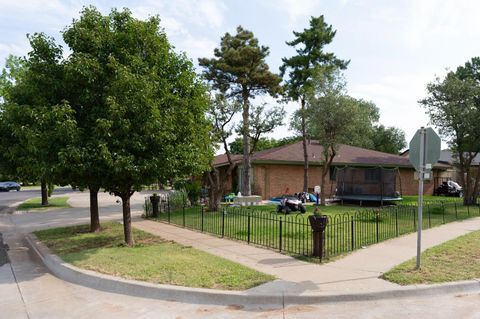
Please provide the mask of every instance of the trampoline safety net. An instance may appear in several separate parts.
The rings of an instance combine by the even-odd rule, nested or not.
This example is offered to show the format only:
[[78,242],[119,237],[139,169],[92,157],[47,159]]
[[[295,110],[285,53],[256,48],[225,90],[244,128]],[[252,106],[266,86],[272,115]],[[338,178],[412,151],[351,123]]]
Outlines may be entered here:
[[401,188],[398,168],[387,168],[379,167],[369,168],[349,167],[337,168],[335,169],[336,179],[336,198],[349,198],[353,199],[357,198],[362,199],[380,200],[388,198],[394,199],[401,197]]

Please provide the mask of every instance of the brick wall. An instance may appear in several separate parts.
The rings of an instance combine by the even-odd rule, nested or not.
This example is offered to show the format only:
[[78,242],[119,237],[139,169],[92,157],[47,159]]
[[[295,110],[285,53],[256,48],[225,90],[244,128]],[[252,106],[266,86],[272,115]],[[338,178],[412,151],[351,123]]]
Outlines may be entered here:
[[[403,168],[399,170],[400,172],[402,195],[418,195],[418,180],[414,179],[414,174],[415,170],[413,169]],[[433,176],[432,180],[428,181],[424,181],[424,195],[433,195],[435,186],[434,178],[439,177],[445,177],[445,171],[433,170]]]
[[[263,165],[253,165],[253,170],[254,180],[252,189],[254,194],[260,195],[265,199],[286,194],[291,194],[303,191],[303,166],[299,165],[288,165],[267,164]],[[309,166],[309,182],[308,187],[312,192],[315,185],[321,185],[321,168],[318,166]],[[330,181],[329,175],[327,174],[325,190],[327,196],[330,196],[335,190]]]
[[[286,194],[292,194],[303,190],[303,165],[255,164],[252,166],[253,172],[252,194],[261,196],[265,199]],[[414,180],[414,168],[400,168],[397,180],[397,190],[401,191],[403,195],[418,195],[418,180]],[[312,192],[315,185],[321,185],[321,168],[318,166],[309,166],[309,191]],[[331,197],[335,191],[335,182],[330,180],[330,174],[327,174],[326,179],[325,191],[327,197]],[[424,194],[433,195],[434,187],[434,182],[433,180],[424,182]],[[226,183],[227,188],[225,193],[230,193],[232,190],[232,178],[230,177]],[[438,171],[434,171],[434,177],[441,177],[446,172]],[[234,174],[239,172],[235,170]]]

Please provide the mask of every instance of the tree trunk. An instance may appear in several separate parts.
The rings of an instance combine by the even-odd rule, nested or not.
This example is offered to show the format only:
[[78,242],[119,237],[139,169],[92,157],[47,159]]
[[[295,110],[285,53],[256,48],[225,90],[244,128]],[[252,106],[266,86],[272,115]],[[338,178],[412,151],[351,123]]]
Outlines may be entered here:
[[47,183],[43,178],[41,181],[41,204],[42,206],[46,206],[49,204],[48,199],[48,192]]
[[242,130],[243,136],[243,186],[242,195],[249,196],[251,195],[250,174],[251,165],[250,158],[250,152],[249,129],[249,96],[248,91],[244,90],[242,95],[243,101],[243,112],[242,114],[243,120]]
[[305,110],[305,101],[302,97],[301,102],[301,120],[302,138],[302,142],[304,154],[304,181],[303,190],[304,192],[308,192],[308,174],[309,164],[308,153],[307,138],[306,131]]
[[218,211],[219,205],[221,200],[220,200],[222,189],[221,191],[221,187],[218,186],[220,185],[210,186],[209,198],[208,207],[209,211],[214,212]]
[[98,193],[99,189],[94,187],[90,187],[89,189],[90,195],[90,215],[91,219],[90,230],[92,232],[99,232],[101,228],[100,225],[99,215],[98,202]]
[[218,211],[222,195],[224,194],[225,186],[236,166],[232,164],[226,170],[225,176],[221,176],[220,170],[213,168],[211,172],[206,173],[206,180],[209,186],[209,200],[208,205],[209,211]]
[[325,198],[325,182],[326,172],[328,171],[326,165],[323,165],[322,167],[321,180],[321,186],[320,195],[321,205],[324,206],[325,206],[326,203]]
[[463,199],[464,205],[472,205],[473,203],[473,188],[472,190],[470,171],[468,168],[463,167],[463,169],[461,169],[461,173],[463,177],[463,185],[464,197]]
[[480,168],[476,168],[476,174],[473,191],[473,195],[472,197],[474,206],[476,204],[477,204],[478,191],[479,187],[480,177]]
[[129,194],[124,194],[126,195],[122,195],[122,203],[123,219],[123,223],[125,242],[128,246],[133,247],[134,245],[134,241],[131,226],[131,218],[130,199],[131,195]]

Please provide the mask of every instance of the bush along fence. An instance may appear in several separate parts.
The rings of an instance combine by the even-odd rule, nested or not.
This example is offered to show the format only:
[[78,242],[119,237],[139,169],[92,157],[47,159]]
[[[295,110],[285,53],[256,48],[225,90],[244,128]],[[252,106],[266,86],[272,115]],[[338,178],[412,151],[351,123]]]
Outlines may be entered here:
[[[308,219],[308,214],[286,215],[278,214],[273,211],[257,210],[251,208],[226,206],[219,211],[213,212],[207,211],[204,206],[187,206],[184,193],[178,192],[162,198],[159,205],[159,213],[157,217],[152,216],[152,206],[149,197],[145,201],[145,213],[146,217],[191,229],[227,238],[238,240],[268,248],[292,255],[313,258],[314,245],[313,241],[314,235]],[[417,231],[417,205],[398,205],[386,207],[328,216],[328,223],[325,230],[323,252],[319,259],[333,257],[365,247],[379,242]],[[480,216],[480,206],[464,206],[459,202],[426,202],[423,209],[424,214],[422,228],[426,229],[458,220]]]

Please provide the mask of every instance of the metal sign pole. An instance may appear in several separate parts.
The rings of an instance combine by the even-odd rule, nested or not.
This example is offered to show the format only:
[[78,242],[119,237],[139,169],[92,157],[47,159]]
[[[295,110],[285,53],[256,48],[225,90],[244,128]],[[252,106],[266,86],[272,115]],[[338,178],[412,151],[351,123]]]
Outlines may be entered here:
[[419,163],[419,177],[418,200],[418,209],[417,245],[416,269],[420,269],[421,257],[421,236],[422,228],[423,206],[423,198],[424,182],[425,162],[426,134],[426,130],[422,127],[420,130],[420,140]]

